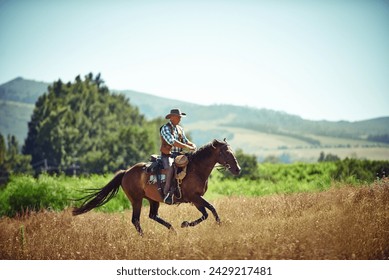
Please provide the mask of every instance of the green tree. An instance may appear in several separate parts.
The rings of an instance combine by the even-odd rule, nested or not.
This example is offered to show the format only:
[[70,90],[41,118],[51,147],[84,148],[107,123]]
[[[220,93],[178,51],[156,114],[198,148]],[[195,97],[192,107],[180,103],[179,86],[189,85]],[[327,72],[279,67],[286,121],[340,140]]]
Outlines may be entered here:
[[99,74],[94,78],[92,72],[82,80],[80,76],[76,77],[74,82],[65,84],[59,80],[48,87],[48,91],[37,100],[34,111],[28,126],[28,134],[22,153],[31,154],[33,163],[42,163],[46,161],[49,166],[56,166],[61,170],[65,170],[76,163],[85,171],[98,173],[112,171],[133,164],[143,156],[152,152],[155,145],[153,135],[150,135],[149,126],[144,116],[140,114],[138,108],[131,105],[124,95],[118,94],[111,94]]
[[4,164],[5,161],[6,149],[5,141],[3,136],[0,132],[0,166]]
[[389,172],[389,161],[363,160],[350,158],[346,158],[346,159],[336,162],[336,169],[332,173],[333,178],[337,180],[347,180],[351,178],[357,180],[371,182],[379,178],[386,177]]
[[269,155],[264,159],[263,163],[274,163],[272,164],[280,163],[280,159],[277,156],[273,155]]
[[258,169],[258,163],[255,155],[249,155],[244,153],[242,149],[237,149],[235,153],[236,158],[241,168],[241,172],[239,176],[235,176],[231,175],[228,171],[223,171],[224,174],[226,178],[243,178],[241,177],[247,178],[252,180],[256,180],[259,176]]
[[338,161],[341,159],[338,156],[330,153],[326,155],[325,154],[324,152],[321,152],[319,157],[318,162],[333,162]]
[[[167,121],[166,119],[159,117],[150,121],[149,125],[151,132],[152,130],[152,135],[154,135],[154,139],[153,139],[156,144],[155,151],[155,153],[159,154],[160,144],[161,143],[160,136],[160,129]],[[190,135],[186,132],[185,131],[186,136],[190,139]]]
[[17,140],[14,135],[7,135],[7,146],[6,148],[5,140],[2,134],[0,132],[0,186],[7,182],[10,174],[15,173],[31,173],[32,169],[30,163],[31,157],[27,155],[22,155],[19,150],[19,145]]
[[4,185],[7,181],[9,177],[9,171],[6,165],[6,147],[4,138],[2,134],[0,132],[0,186]]

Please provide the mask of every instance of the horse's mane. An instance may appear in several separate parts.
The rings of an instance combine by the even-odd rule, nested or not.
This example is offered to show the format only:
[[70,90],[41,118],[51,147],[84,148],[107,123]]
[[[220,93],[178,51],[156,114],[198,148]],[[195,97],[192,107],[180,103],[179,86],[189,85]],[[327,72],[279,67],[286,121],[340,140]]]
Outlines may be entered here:
[[205,159],[209,156],[210,152],[211,151],[215,149],[215,146],[217,146],[219,142],[216,139],[202,146],[195,152],[191,155],[191,158],[194,159],[199,160],[201,161]]

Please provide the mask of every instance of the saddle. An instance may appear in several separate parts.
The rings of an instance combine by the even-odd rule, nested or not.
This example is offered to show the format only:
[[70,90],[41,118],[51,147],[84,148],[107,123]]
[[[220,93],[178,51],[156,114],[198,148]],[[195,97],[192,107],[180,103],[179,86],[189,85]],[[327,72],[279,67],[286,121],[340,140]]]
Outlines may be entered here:
[[[151,155],[148,163],[145,164],[144,171],[149,175],[148,180],[148,184],[152,185],[157,184],[158,189],[163,197],[163,187],[166,182],[166,175],[167,171],[164,169],[161,157],[160,155]],[[187,164],[189,163],[188,157],[184,155],[178,155],[174,160],[173,166],[174,172],[174,177],[177,181],[171,180],[173,181],[171,186],[176,192],[178,188],[179,193],[175,196],[181,198],[181,192],[180,185],[185,177],[186,175]]]
[[161,156],[157,155],[151,155],[148,164],[147,162],[144,168],[145,172],[149,174],[156,174],[158,171],[163,169],[163,165],[162,161]]

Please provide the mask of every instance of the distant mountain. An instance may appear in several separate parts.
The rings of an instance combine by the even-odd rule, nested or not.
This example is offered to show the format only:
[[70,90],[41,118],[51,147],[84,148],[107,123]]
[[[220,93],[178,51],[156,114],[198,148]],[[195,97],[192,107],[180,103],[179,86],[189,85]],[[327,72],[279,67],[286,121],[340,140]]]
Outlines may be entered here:
[[286,134],[289,135],[294,134],[297,136],[303,134],[316,134],[325,136],[351,138],[356,139],[367,139],[367,135],[376,135],[389,134],[389,117],[385,117],[355,122],[341,121],[337,122],[325,121],[317,121],[305,120],[298,116],[267,109],[259,109],[245,106],[225,105],[214,105],[204,106],[186,102],[163,98],[148,94],[126,90],[128,91],[120,91],[129,98],[131,103],[135,104],[145,116],[151,119],[160,116],[162,118],[165,112],[169,112],[170,108],[178,107],[189,114],[185,120],[185,124],[189,124],[201,121],[218,121],[220,126],[229,126],[245,128],[266,133]]
[[47,91],[47,87],[50,85],[49,83],[33,81],[34,80],[27,80],[19,77],[4,84],[0,85],[0,100],[5,101],[12,101],[26,103],[30,104],[34,104],[40,95]]
[[24,140],[27,136],[27,124],[31,117],[34,107],[34,105],[39,96],[43,94],[46,91],[49,84],[47,83],[28,80],[19,77],[4,84],[0,85],[0,131],[4,137],[9,134],[16,135],[20,145],[24,144]]
[[[145,93],[128,90],[111,90],[112,92],[124,94],[129,100],[131,104],[139,107],[141,113],[149,119],[162,118],[173,108],[180,108],[189,115],[182,121],[196,143],[200,145],[214,138],[227,138],[236,147],[255,154],[265,156],[271,154],[283,155],[287,152],[293,160],[304,158],[309,155],[309,160],[313,160],[319,152],[311,149],[322,149],[333,152],[333,147],[338,148],[334,153],[348,155],[357,153],[370,158],[389,158],[389,146],[383,142],[387,142],[389,138],[389,117],[385,117],[355,122],[341,121],[337,122],[304,120],[299,116],[273,110],[231,105],[215,105],[205,106],[182,101],[164,98]],[[39,96],[46,92],[49,83],[27,80],[19,77],[0,86],[0,131],[3,135],[12,134],[16,135],[22,145],[27,134],[27,124],[30,119],[34,105]],[[372,147],[378,147],[379,151],[373,150]]]
[[129,99],[130,103],[136,105],[140,110],[142,114],[146,116],[147,119],[152,119],[160,117],[164,117],[172,108],[179,108],[183,111],[189,112],[201,110],[201,108],[206,108],[206,106],[199,105],[183,101],[160,97],[153,95],[145,93],[129,90],[124,90],[120,91],[116,90],[111,90],[115,93],[120,93],[125,95]]
[[18,140],[20,146],[24,144],[24,140],[27,136],[27,124],[31,117],[34,108],[34,104],[17,102],[11,101],[5,101],[0,99],[0,132],[5,138],[8,134],[15,135]]

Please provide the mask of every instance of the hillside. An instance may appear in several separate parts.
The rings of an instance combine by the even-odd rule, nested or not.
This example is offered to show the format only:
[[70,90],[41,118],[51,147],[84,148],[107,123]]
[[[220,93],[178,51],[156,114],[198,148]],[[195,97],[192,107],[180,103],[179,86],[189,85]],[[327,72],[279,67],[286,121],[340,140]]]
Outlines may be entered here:
[[28,80],[19,77],[4,84],[0,85],[0,131],[4,136],[11,134],[16,136],[20,145],[22,145],[27,135],[27,122],[29,121],[33,111],[35,103],[39,96],[45,92],[49,84],[47,83]]
[[39,96],[46,92],[49,83],[39,82],[31,80],[27,80],[20,77],[15,79],[8,82],[4,84],[0,85],[0,100],[5,101],[13,101],[32,104],[36,104],[35,103]]
[[[246,152],[256,154],[261,161],[268,156],[275,156],[286,162],[298,160],[307,161],[316,161],[321,151],[336,154],[342,157],[360,157],[374,159],[389,159],[389,145],[381,142],[367,141],[373,139],[385,140],[389,132],[389,117],[385,117],[355,122],[341,121],[337,122],[305,120],[298,116],[272,110],[230,105],[215,105],[205,106],[182,101],[169,99],[130,90],[111,90],[116,93],[121,93],[128,97],[131,104],[138,106],[141,112],[149,119],[165,116],[171,108],[178,107],[188,114],[187,118],[183,119],[183,123],[193,140],[199,145],[203,144],[214,138],[226,138],[232,144],[235,149],[240,148]],[[21,78],[17,78],[0,86],[0,131],[3,135],[12,134],[16,135],[22,145],[27,134],[27,124],[29,120],[37,98],[45,92],[49,84]]]
[[303,134],[315,134],[325,136],[340,137],[358,139],[366,139],[368,135],[376,135],[389,134],[389,117],[385,117],[355,122],[341,121],[337,122],[323,121],[312,121],[303,119],[298,116],[267,109],[260,109],[249,107],[229,105],[216,105],[204,106],[177,100],[168,99],[134,91],[120,91],[127,96],[131,102],[138,106],[143,114],[149,118],[163,117],[164,113],[169,111],[173,107],[178,107],[189,113],[185,121],[186,125],[201,121],[212,122],[216,121],[221,126],[239,127],[261,132],[299,137]]
[[0,99],[0,132],[5,136],[9,134],[15,135],[18,140],[20,145],[23,144],[24,139],[27,137],[27,124],[31,117],[34,108],[34,104],[26,103],[11,101],[5,101]]

